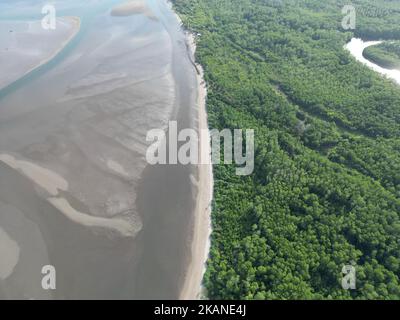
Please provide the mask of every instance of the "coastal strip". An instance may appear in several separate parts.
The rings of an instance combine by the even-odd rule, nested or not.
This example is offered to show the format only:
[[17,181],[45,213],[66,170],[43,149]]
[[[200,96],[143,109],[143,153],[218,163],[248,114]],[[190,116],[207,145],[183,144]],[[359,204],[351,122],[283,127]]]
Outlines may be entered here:
[[[210,158],[204,163],[198,165],[197,195],[194,216],[194,223],[190,257],[190,262],[187,268],[184,281],[179,298],[183,300],[189,300],[202,299],[204,294],[202,285],[202,281],[206,270],[206,263],[209,255],[210,245],[210,238],[212,230],[211,223],[211,206],[213,195],[213,174],[211,160],[211,154],[210,135],[206,107],[207,89],[204,77],[204,71],[201,65],[195,62],[196,42],[196,38],[194,34],[185,30],[186,38],[186,46],[190,61],[193,65],[196,72],[197,91],[198,127],[199,132],[208,131],[208,135],[200,135],[200,154],[207,154]],[[175,13],[179,22],[182,26],[182,19]]]

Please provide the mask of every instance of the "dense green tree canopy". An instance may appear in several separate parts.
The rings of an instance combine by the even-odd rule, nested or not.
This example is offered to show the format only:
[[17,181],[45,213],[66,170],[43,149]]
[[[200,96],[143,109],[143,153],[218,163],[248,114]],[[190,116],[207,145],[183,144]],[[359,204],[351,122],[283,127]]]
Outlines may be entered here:
[[377,64],[382,67],[390,69],[400,69],[400,41],[386,41],[376,45],[372,46],[365,49],[363,53],[364,57]]
[[[237,177],[233,166],[215,165],[215,197],[213,205],[213,224],[212,245],[205,282],[209,297],[228,299],[378,299],[399,299],[400,293],[400,88],[357,62],[342,47],[354,36],[370,39],[400,39],[400,3],[396,1],[375,0],[353,1],[357,15],[356,30],[343,30],[341,24],[343,18],[342,9],[349,2],[338,0],[174,0],[174,4],[188,29],[199,33],[197,59],[204,66],[206,80],[209,88],[208,109],[210,126],[214,128],[255,128],[256,157],[254,174],[246,177]],[[354,262],[357,272],[357,290],[345,290],[341,288],[342,266]]]

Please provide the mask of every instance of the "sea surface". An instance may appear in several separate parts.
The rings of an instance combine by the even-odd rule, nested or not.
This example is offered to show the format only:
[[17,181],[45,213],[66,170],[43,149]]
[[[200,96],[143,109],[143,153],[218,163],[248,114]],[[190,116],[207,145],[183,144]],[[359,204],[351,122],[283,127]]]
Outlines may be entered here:
[[[197,175],[196,167],[173,165],[149,166],[145,160],[146,133],[153,128],[167,130],[169,120],[177,120],[179,129],[197,126],[196,90],[196,72],[188,57],[185,34],[169,4],[164,0],[148,0],[147,4],[156,19],[139,14],[116,18],[109,13],[122,0],[53,0],[58,16],[73,16],[81,18],[81,29],[75,38],[52,60],[0,90],[0,154],[10,155],[19,161],[57,174],[68,182],[68,190],[61,190],[57,196],[67,201],[74,210],[98,218],[122,220],[132,228],[132,235],[126,236],[105,228],[96,228],[74,221],[50,203],[48,192],[21,171],[0,161],[0,299],[178,299],[188,264],[196,192],[189,175]],[[42,8],[48,2],[39,0],[1,0],[0,5],[0,22],[12,23],[43,19]],[[53,265],[56,270],[56,290],[44,290],[41,285],[44,265]]]

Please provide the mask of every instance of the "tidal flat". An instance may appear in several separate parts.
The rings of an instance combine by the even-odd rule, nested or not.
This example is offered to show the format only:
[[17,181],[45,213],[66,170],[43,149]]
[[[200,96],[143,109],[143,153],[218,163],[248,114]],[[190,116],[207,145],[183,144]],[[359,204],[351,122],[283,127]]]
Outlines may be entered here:
[[[116,15],[111,12],[124,1],[106,0],[85,2],[60,0],[54,2],[59,9],[60,28],[51,35],[38,30],[41,6],[34,1],[29,1],[29,7],[20,1],[8,19],[0,18],[10,31],[9,53],[2,53],[10,71],[0,77],[0,223],[2,235],[8,245],[9,263],[3,266],[4,279],[0,279],[0,298],[44,299],[175,299],[179,297],[190,264],[197,189],[189,177],[199,175],[195,166],[149,166],[145,160],[147,131],[155,128],[167,130],[169,120],[177,120],[180,128],[198,127],[197,94],[198,84],[196,71],[187,55],[186,36],[170,6],[163,0],[147,0],[145,12],[136,12],[132,15]],[[57,269],[57,290],[45,291],[40,287],[41,266],[52,264]]]

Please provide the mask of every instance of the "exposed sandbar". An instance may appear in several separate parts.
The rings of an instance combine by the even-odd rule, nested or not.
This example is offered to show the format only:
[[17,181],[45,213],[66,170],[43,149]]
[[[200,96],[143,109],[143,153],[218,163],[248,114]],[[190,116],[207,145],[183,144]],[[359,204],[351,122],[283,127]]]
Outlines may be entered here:
[[[196,183],[198,191],[194,216],[194,227],[191,248],[191,260],[187,270],[183,286],[181,290],[180,298],[186,300],[201,299],[203,292],[202,283],[210,248],[211,222],[211,203],[213,195],[213,177],[211,159],[202,159],[207,164],[202,164],[198,165],[198,180]],[[198,123],[198,128],[199,132],[209,130],[207,117],[206,106],[207,89],[204,79],[204,73],[201,65],[196,64],[197,84],[198,88],[197,91]],[[211,158],[210,134],[206,135],[200,135],[200,154],[207,155]],[[191,33],[187,33],[187,41],[192,61],[194,61],[194,55],[196,48],[195,36]]]
[[60,191],[68,192],[68,182],[61,176],[55,172],[35,164],[27,161],[19,160],[12,156],[7,154],[0,154],[0,161],[17,171],[48,192],[49,195],[46,200],[72,221],[83,226],[94,228],[99,228],[111,231],[117,231],[122,237],[135,236],[141,228],[141,222],[138,221],[119,218],[109,218],[97,217],[74,209],[67,200],[61,197],[58,197]]
[[135,224],[129,222],[125,220],[116,218],[109,218],[95,217],[90,215],[86,213],[81,212],[73,208],[67,200],[63,198],[49,198],[48,201],[56,208],[60,211],[71,220],[79,224],[83,225],[87,227],[96,228],[101,228],[110,230],[118,232],[121,235],[126,237],[133,236],[140,230],[140,226],[135,227]]
[[148,6],[146,2],[146,0],[132,0],[121,4],[117,6],[112,9],[111,14],[112,16],[121,17],[131,16],[133,15],[142,14],[148,17],[148,18],[157,19],[152,11]]
[[5,87],[22,77],[48,62],[58,55],[77,34],[80,29],[80,17],[62,17],[57,19],[56,30],[46,30],[42,28],[41,21],[21,22],[0,22],[0,51],[0,70],[2,70],[0,77],[0,89]]
[[15,267],[18,262],[20,253],[20,249],[18,245],[14,240],[10,238],[8,234],[0,227],[0,280],[4,280],[8,278],[12,274]]
[[25,176],[48,192],[51,196],[56,196],[60,190],[63,191],[68,191],[68,183],[63,177],[52,171],[42,167],[30,162],[15,159],[13,156],[6,154],[0,154],[0,161],[6,164],[10,167],[21,172]]

